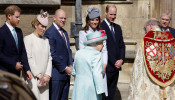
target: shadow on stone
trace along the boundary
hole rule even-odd
[[[119,89],[118,88],[117,86],[116,93],[114,99],[115,100],[122,100],[121,94]]]

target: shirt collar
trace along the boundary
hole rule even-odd
[[[104,19],[108,26],[111,26],[109,20],[108,22],[106,18]]]
[[[170,31],[170,28],[169,30],[168,26],[166,30],[163,28],[160,29],[163,31]]]
[[[53,25],[57,28],[55,29],[60,30],[60,26],[59,28],[53,21]]]
[[[5,23],[12,33],[12,30],[15,28],[13,27],[6,22],[7,23]]]

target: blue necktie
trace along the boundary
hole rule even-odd
[[[17,34],[14,28],[12,31],[12,34],[15,41],[17,47],[18,49],[18,41]]]
[[[111,32],[114,39],[115,41],[115,34],[113,24],[111,22]]]

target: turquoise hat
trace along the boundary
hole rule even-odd
[[[104,30],[100,30],[102,31],[97,31],[93,33],[91,33],[87,35],[86,34],[87,41],[84,42],[84,45],[86,45],[99,42],[107,39],[107,37]]]

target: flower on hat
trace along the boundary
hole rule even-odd
[[[38,15],[37,16],[38,21],[44,26],[48,26],[48,19],[49,15],[47,11],[45,12],[42,10],[44,9],[40,10],[40,14]]]
[[[100,10],[98,8],[94,7],[92,8],[88,8],[88,15],[90,19],[92,19],[100,16]]]
[[[43,9],[40,10],[41,17],[45,18],[49,16],[50,15],[46,12],[48,11],[44,12]]]

